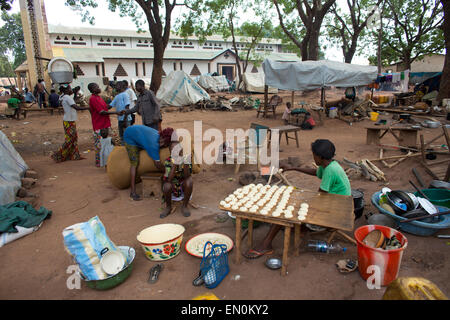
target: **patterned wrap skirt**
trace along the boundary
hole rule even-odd
[[[51,155],[52,159],[56,162],[61,162],[69,160],[80,160],[81,158],[78,147],[78,137],[76,127],[76,121],[63,121],[63,125],[65,134],[65,141],[58,151]]]

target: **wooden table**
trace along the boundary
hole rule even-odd
[[[246,212],[235,211],[220,207],[220,209],[230,211],[236,216],[235,263],[240,265],[241,261],[241,233],[242,219],[248,219],[248,245],[251,249],[253,245],[253,221],[259,221],[279,225],[285,228],[281,275],[283,276],[287,275],[288,256],[291,230],[294,228],[294,256],[299,256],[300,238],[301,235],[300,230],[301,223],[308,223],[330,228],[336,230],[353,231],[354,223],[354,212],[353,198],[350,196],[346,196],[306,191],[302,192],[296,188],[291,195],[288,205],[294,205],[294,216],[291,220],[283,217],[273,217],[269,215],[265,216],[258,213],[254,214]],[[307,202],[310,206],[305,220],[301,221],[297,219],[297,212],[302,202]]]
[[[370,145],[371,144],[380,145],[380,141],[388,132],[393,135],[396,140],[398,141],[400,146],[410,147],[415,148],[417,147],[417,131],[421,129],[412,128],[409,126],[390,126],[382,125],[378,126],[372,125],[374,126],[366,126],[367,131],[366,144]],[[400,135],[398,135],[393,131],[398,131]],[[385,131],[382,134],[381,131]]]
[[[282,126],[270,127],[268,131],[269,135],[268,142],[269,140],[269,146],[272,136],[272,131],[275,130],[279,130],[279,144],[281,141],[282,135],[285,134],[285,136],[287,144],[289,144],[289,139],[292,139],[296,141],[296,144],[299,149],[298,133],[301,129],[302,128],[296,126],[290,125],[284,125]],[[287,133],[294,132],[295,136],[296,137],[289,137]]]

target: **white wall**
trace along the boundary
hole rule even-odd
[[[424,59],[418,61],[414,61],[411,65],[411,72],[442,72],[444,64],[445,59],[445,55],[430,55],[432,56],[427,56],[423,58]]]

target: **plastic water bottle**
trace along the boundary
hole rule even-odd
[[[329,244],[325,241],[315,240],[309,240],[307,247],[309,251],[317,252],[330,253],[339,253],[344,252],[348,249],[337,244]]]

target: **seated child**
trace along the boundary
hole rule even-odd
[[[285,124],[287,125],[289,121],[290,117],[291,109],[291,104],[292,103],[288,102],[287,101],[285,110],[282,117],[282,120],[283,118]]]
[[[193,189],[192,170],[192,165],[187,163],[186,157],[183,157],[183,164],[176,164],[173,158],[169,156],[164,163],[165,173],[162,178],[163,198],[166,204],[166,207],[160,215],[161,218],[164,218],[171,213],[172,207],[172,194],[177,198],[183,198],[183,202],[181,210],[184,217],[189,217],[190,215],[188,208],[189,201],[191,197]],[[175,146],[179,145],[179,141],[171,141],[169,148],[171,153]],[[182,149],[180,154],[182,157]]]
[[[106,166],[109,155],[111,153],[114,148],[114,142],[113,142],[111,137],[108,137],[109,129],[105,128],[100,130],[101,139],[100,140],[101,147],[100,152],[100,164],[101,168]]]

